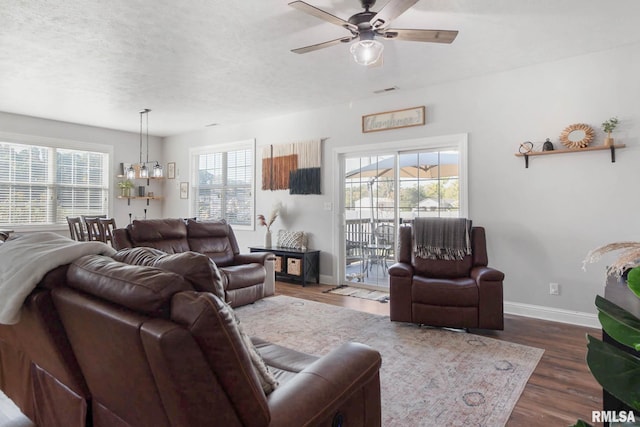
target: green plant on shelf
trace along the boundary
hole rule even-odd
[[[617,117],[613,117],[602,123],[602,127],[603,131],[607,133],[610,137],[611,134],[617,126],[619,122],[618,118]]]
[[[131,195],[131,189],[134,188],[134,183],[129,180],[123,180],[125,181],[121,181],[117,184],[120,189],[120,193],[122,197],[130,197]]]

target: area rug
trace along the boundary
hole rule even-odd
[[[321,303],[284,296],[275,296],[235,309],[245,330],[250,335],[311,354],[324,355],[347,340],[367,344],[382,354],[381,381],[382,425],[386,427],[447,426],[504,426],[507,421],[529,378],[543,354],[543,350],[463,332],[458,332],[390,321],[388,316],[375,315]]]
[[[379,302],[385,303],[389,302],[389,293],[387,292],[378,291],[342,285],[324,292],[341,295],[378,301]]]

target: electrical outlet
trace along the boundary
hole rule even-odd
[[[550,295],[560,295],[560,285],[557,283],[550,283],[549,286],[549,291]]]
[[[332,202],[325,202],[324,205],[324,210],[327,211],[331,211],[333,208]]]

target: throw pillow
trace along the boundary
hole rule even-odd
[[[286,248],[301,249],[306,246],[305,237],[304,232],[300,231],[295,231],[279,230],[278,237],[277,246],[280,247]]]

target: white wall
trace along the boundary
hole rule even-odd
[[[188,148],[193,147],[256,138],[258,160],[262,146],[328,136],[324,150],[323,195],[291,196],[286,191],[272,192],[256,191],[257,213],[267,213],[276,199],[286,206],[286,229],[311,232],[311,247],[322,250],[321,275],[335,282],[336,212],[323,211],[324,203],[333,201],[333,176],[339,169],[331,163],[334,147],[398,141],[429,136],[469,133],[469,178],[470,218],[487,229],[490,264],[506,272],[505,301],[593,314],[593,299],[602,289],[606,260],[582,272],[581,263],[589,249],[605,243],[622,240],[640,240],[640,199],[635,194],[640,178],[639,158],[640,108],[637,97],[640,92],[640,46],[636,44],[620,48],[412,91],[400,91],[364,101],[260,121],[211,128],[165,139],[165,161],[176,161],[180,177],[164,186],[168,197],[163,214],[169,218],[188,215],[188,201],[178,199],[178,181],[190,181],[188,170]],[[541,144],[548,136],[559,149],[558,136],[567,125],[584,121],[598,130],[594,144],[601,144],[604,136],[598,124],[612,116],[619,116],[621,124],[614,134],[617,142],[627,144],[627,148],[617,152],[617,163],[611,164],[607,151],[600,151],[531,158],[530,169],[525,169],[523,159],[514,157],[520,143],[529,140]],[[427,126],[366,134],[360,132],[361,115],[420,105],[427,106]],[[242,247],[261,243],[264,229],[236,233]],[[561,287],[561,296],[549,296],[549,282],[558,282]],[[259,161],[255,175],[262,176]]]
[[[139,133],[132,133],[31,117],[0,112],[0,139],[3,134],[17,135],[17,140],[21,134],[29,137],[32,142],[37,141],[38,137],[66,141],[74,141],[82,143],[106,145],[113,147],[112,171],[114,176],[113,181],[113,190],[110,202],[111,210],[110,214],[115,218],[118,226],[125,226],[129,221],[129,212],[134,217],[142,218],[146,207],[148,217],[162,217],[163,202],[153,201],[147,206],[144,200],[132,200],[130,207],[125,200],[115,198],[119,191],[116,185],[118,180],[115,176],[121,162],[133,163],[139,160]],[[162,140],[150,135],[149,142],[150,159],[162,161]],[[158,194],[162,193],[164,184],[160,181],[156,182],[152,181],[149,190]],[[65,226],[58,230],[68,235],[68,230]],[[136,185],[145,185],[147,181],[137,181]],[[146,138],[143,145],[145,159],[146,157]],[[132,116],[132,120],[137,120],[136,116]]]

